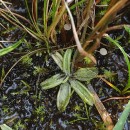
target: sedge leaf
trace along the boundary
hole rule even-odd
[[[113,129],[114,130],[123,130],[125,122],[126,122],[128,115],[129,117],[130,111],[130,101],[129,101],[124,110],[118,121]]]
[[[128,81],[126,82],[128,82],[126,86],[123,91],[124,94],[130,87],[130,61],[127,54],[123,48],[118,42],[119,41],[113,40],[110,36],[106,36],[105,38],[112,43],[118,47],[122,53],[126,62],[128,69]]]
[[[2,56],[12,51],[20,45],[23,41],[22,39],[20,40],[12,45],[11,45],[8,47],[1,49],[0,50],[0,56]]]

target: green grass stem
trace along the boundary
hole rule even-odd
[[[113,129],[114,130],[123,130],[124,129],[124,125],[126,122],[128,115],[129,117],[130,111],[130,99],[124,110],[117,123]]]
[[[129,61],[127,53],[124,51],[123,47],[120,46],[118,42],[119,41],[114,40],[109,36],[108,36],[104,38],[106,38],[106,39],[118,47],[123,54],[124,56],[124,58],[126,62],[128,69],[128,78],[127,85],[126,86],[122,92],[122,93],[126,93],[126,92],[130,87],[130,61]]]

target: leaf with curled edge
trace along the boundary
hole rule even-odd
[[[50,89],[55,87],[59,85],[63,82],[64,82],[65,76],[64,78],[61,74],[57,74],[51,77],[52,78],[47,79],[40,84],[40,87],[41,85],[42,89],[46,89],[44,90],[49,89]]]
[[[12,130],[12,128],[11,128],[5,124],[1,124],[3,125],[0,125],[1,130]]]
[[[71,95],[71,87],[69,83],[67,82],[65,83],[60,85],[60,87],[57,97],[57,107],[59,111],[63,112],[66,108],[69,102]]]
[[[91,67],[93,68],[81,68],[76,71],[73,76],[74,76],[75,79],[82,81],[87,81],[89,83],[91,79],[95,78],[98,74],[98,71],[96,67]]]
[[[53,59],[60,68],[62,71],[63,69],[63,59],[62,55],[58,52],[55,52],[55,53],[51,55]]]
[[[69,79],[70,83],[71,86],[74,90],[79,96],[83,101],[84,102],[92,106],[94,101],[93,98],[93,96],[89,90],[80,82],[76,80],[70,80]]]
[[[63,72],[64,72],[68,75],[70,75],[71,63],[71,61],[72,49],[67,49],[64,55],[63,62]]]

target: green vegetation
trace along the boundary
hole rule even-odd
[[[5,124],[2,125],[0,125],[0,128],[3,130],[13,130]]]
[[[9,53],[10,52],[17,48],[17,47],[24,41],[20,40],[19,41],[8,47],[1,49],[0,50],[0,56],[2,56]]]
[[[57,103],[58,111],[59,109],[62,113],[65,110],[69,102],[71,95],[72,95],[71,88],[78,94],[83,101],[84,103],[88,103],[89,105],[93,105],[93,97],[92,95],[86,87],[80,82],[78,81],[83,81],[89,83],[91,79],[95,78],[96,77],[98,73],[97,69],[93,67],[94,68],[81,68],[77,70],[77,71],[73,73],[71,69],[71,57],[72,51],[71,49],[67,49],[63,57],[59,52],[57,52],[54,54],[52,54],[52,57],[57,64],[60,68],[62,70],[63,74],[57,74],[48,79],[44,81],[40,84],[43,90],[44,89],[50,89],[55,87],[59,85],[60,85],[60,88],[57,97]]]
[[[130,87],[130,62],[128,56],[128,54],[124,51],[123,47],[120,46],[117,41],[112,39],[112,38],[108,36],[107,38],[106,36],[106,39],[113,43],[115,45],[120,49],[124,56],[125,60],[127,64],[128,70],[128,82],[122,93],[127,93],[127,91]]]
[[[124,127],[126,121],[130,113],[130,101],[129,101],[124,110],[117,123],[113,129],[114,130],[122,130]]]
[[[130,56],[127,47],[129,47],[130,39],[130,24],[123,24],[122,19],[129,8],[130,2],[127,0],[95,0],[79,0],[70,2],[70,3],[64,0],[45,0],[41,1],[35,0],[24,0],[20,7],[23,7],[24,13],[19,13],[16,8],[20,3],[12,3],[9,1],[0,0],[0,31],[0,40],[0,92],[1,99],[0,104],[2,106],[1,113],[1,122],[3,123],[0,127],[3,130],[9,130],[14,129],[18,130],[31,129],[28,127],[36,127],[33,129],[49,129],[50,127],[58,128],[52,124],[55,123],[55,119],[48,119],[56,116],[56,119],[59,115],[58,114],[70,112],[71,116],[66,116],[71,119],[62,121],[62,116],[58,121],[58,125],[62,122],[66,125],[80,122],[91,122],[94,129],[109,130],[115,129],[113,130],[123,129],[124,125],[129,113],[130,107],[127,96],[130,92]],[[125,109],[115,127],[109,113],[107,112],[110,107],[112,108],[116,103],[120,106],[117,111],[123,110],[122,109],[123,104],[127,104]],[[116,101],[112,107],[111,107],[111,103],[102,103],[101,99],[112,97],[113,96],[124,96],[120,98],[127,99],[125,103],[119,104]],[[98,48],[107,48],[108,54],[102,57],[98,50]],[[73,29],[67,30],[63,27],[67,24],[71,25]],[[94,117],[95,111],[92,110],[96,108],[99,114],[97,119]],[[118,64],[113,57],[116,55],[119,60]],[[116,30],[123,30],[123,34],[116,32]],[[48,120],[47,128],[43,125]],[[35,126],[31,126],[30,122],[36,125]],[[122,52],[119,54],[115,51]],[[99,118],[103,119],[103,123]],[[55,108],[49,108],[53,106]],[[14,113],[16,110],[16,116]]]

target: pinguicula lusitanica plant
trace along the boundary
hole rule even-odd
[[[12,130],[12,128],[11,128],[5,124],[1,124],[3,125],[0,125],[0,128],[3,130]]]
[[[97,76],[98,72],[96,67],[88,68],[81,68],[74,72],[73,71],[71,63],[72,53],[72,49],[67,49],[63,55],[62,56],[59,52],[55,52],[55,53],[51,55],[55,62],[59,67],[61,69],[61,73],[59,73],[53,76],[48,79],[47,79],[40,84],[43,90],[54,88],[54,87],[59,86],[59,91],[57,95],[57,104],[58,110],[63,111],[65,110],[69,102],[70,98],[72,95],[72,90],[74,90],[79,96],[83,101],[85,103],[90,104],[88,105],[93,105],[94,99],[93,101],[93,96],[89,90],[87,88],[82,82],[86,82],[89,83],[91,79],[95,78]]]
[[[54,36],[55,35],[56,35],[57,30],[54,28],[57,26],[65,11],[65,6],[63,1],[61,0],[58,1],[54,0],[55,1],[45,0],[43,2],[43,17],[39,19],[38,16],[38,7],[37,0],[32,0],[32,14],[29,12],[31,12],[28,6],[28,0],[25,0],[26,5],[29,16],[30,19],[28,20],[23,17],[12,12],[9,9],[4,2],[5,1],[0,0],[1,4],[2,3],[6,9],[0,9],[1,12],[0,12],[3,17],[24,30],[39,41],[44,41],[45,45],[46,43],[47,48],[49,48],[50,39],[48,38],[52,37],[53,41],[55,41]],[[83,83],[90,80],[89,77],[86,77],[82,76],[87,74],[87,76],[88,76],[88,72],[94,72],[94,76],[90,77],[93,78],[97,75],[96,69],[88,68],[82,68],[78,70],[75,72],[73,72],[73,69],[69,69],[73,63],[72,63],[68,61],[73,61],[69,59],[71,58],[67,58],[64,57],[71,57],[72,52],[71,50],[67,50],[64,55],[61,55],[61,54],[57,52],[54,54],[52,56],[55,61],[59,66],[62,71],[61,73],[53,76],[53,77],[42,82],[41,85],[43,89],[49,89],[57,86],[61,86],[60,87],[57,98],[57,105],[59,110],[61,111],[65,110],[65,109],[69,102],[73,90],[80,96],[82,100],[90,105],[94,104],[93,103],[93,98],[92,94],[91,94]],[[92,6],[96,7],[94,1],[95,0],[90,0],[86,2],[84,14],[84,19],[82,22],[82,27],[77,27],[77,29],[79,28],[83,30],[83,32],[80,40],[83,44],[82,43],[83,47],[84,50],[88,49],[88,52],[91,53],[97,48],[101,38],[102,38],[103,33],[107,27],[111,20],[122,7],[124,5],[125,5],[128,0],[122,0],[118,1],[116,0],[112,0],[108,9],[102,19],[96,25],[92,24],[94,26],[91,26],[92,30],[89,34],[88,36],[87,34],[87,30],[89,22],[91,18],[90,14],[92,10]],[[27,26],[22,23],[21,24],[20,18],[28,23],[29,26]],[[78,55],[74,56],[79,58],[72,58],[78,61],[80,58]],[[91,43],[93,44],[91,48],[87,48]],[[95,18],[94,14],[92,17],[94,17],[93,19]],[[58,64],[61,63],[60,65]]]

